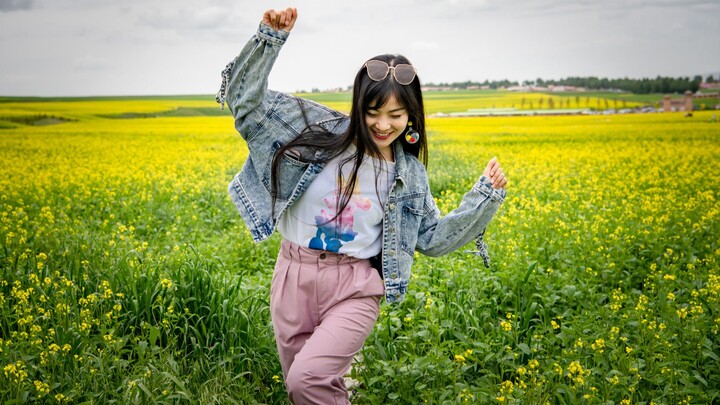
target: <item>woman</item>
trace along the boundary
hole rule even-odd
[[[459,207],[442,218],[431,194],[426,173],[427,145],[423,100],[415,68],[403,56],[383,55],[373,58],[363,65],[355,78],[350,117],[313,102],[267,89],[267,79],[278,53],[297,20],[297,9],[266,10],[260,27],[235,60],[226,66],[218,101],[224,106],[225,98],[235,118],[235,126],[248,145],[250,153],[242,169],[230,184],[229,193],[255,241],[263,241],[277,229],[283,238],[271,286],[271,316],[287,390],[292,403],[349,403],[343,377],[377,321],[381,296],[391,303],[404,299],[415,251],[435,257],[454,251],[476,238],[481,252],[485,252],[482,238],[485,228],[505,198],[506,179],[496,159],[491,159],[479,180],[464,197]]]

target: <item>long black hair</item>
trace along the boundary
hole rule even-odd
[[[409,144],[402,135],[393,142],[400,142],[405,152],[415,156],[427,167],[427,138],[425,128],[425,113],[420,81],[417,75],[409,85],[401,85],[389,74],[383,81],[375,81],[369,78],[364,65],[358,72],[354,80],[349,127],[343,134],[333,134],[318,125],[310,125],[301,104],[301,110],[306,122],[306,128],[293,140],[280,147],[273,158],[271,169],[272,187],[271,192],[273,213],[279,187],[279,179],[280,160],[278,156],[288,154],[307,162],[318,163],[326,162],[338,156],[354,143],[356,147],[356,152],[338,164],[338,180],[341,176],[343,165],[354,162],[348,181],[344,184],[338,184],[340,191],[339,205],[333,220],[341,214],[347,205],[356,186],[358,170],[366,154],[380,158],[381,154],[364,120],[369,109],[381,108],[392,95],[406,111],[413,128],[421,136],[416,144]],[[370,59],[383,61],[392,66],[399,64],[411,64],[408,59],[401,55],[383,54]],[[319,160],[314,158],[314,152],[319,150],[323,151]],[[381,169],[376,167],[376,174]]]

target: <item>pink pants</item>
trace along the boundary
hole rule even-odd
[[[348,395],[343,376],[348,372],[353,359],[370,333],[379,315],[379,301],[384,292],[384,285],[378,273],[367,260],[301,247],[283,239],[272,280],[270,310],[281,364],[290,401],[294,404],[349,404]]]

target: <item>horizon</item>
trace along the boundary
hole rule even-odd
[[[163,94],[112,94],[94,95],[88,94],[82,95],[12,95],[0,94],[0,102],[2,98],[15,99],[73,99],[94,98],[99,99],[106,98],[110,99],[127,98],[173,98],[196,97],[210,97],[214,99],[216,93],[165,93]],[[701,83],[706,83],[707,77],[713,76],[716,82],[720,82],[720,73],[708,73],[706,74],[688,75],[673,77],[666,77],[658,76],[654,78],[646,77],[639,78],[619,77],[614,78],[602,77],[595,77],[602,80],[654,80],[660,78],[682,79],[686,78],[691,80],[699,75],[702,79]],[[310,90],[304,89],[299,89],[287,92],[293,94],[341,93],[352,92],[352,85],[344,87],[321,89],[314,88]],[[459,85],[468,83],[473,84],[483,84],[484,82],[469,80],[470,81],[458,82],[422,83],[422,87],[452,87]],[[631,94],[640,94],[629,91],[607,88],[605,89],[587,89],[584,91],[589,93],[598,92],[614,92],[618,91]],[[458,88],[458,90],[473,91],[505,91],[506,87],[500,87],[496,89],[470,89]],[[531,82],[535,82],[537,79],[541,79],[545,82],[560,81],[578,77],[579,76],[569,76],[564,78],[554,79],[546,79],[538,77]],[[535,84],[522,84],[526,82],[518,82],[516,86],[543,87]],[[507,81],[507,78],[495,81],[488,81],[492,83]],[[645,93],[648,94],[681,94],[679,93]],[[589,78],[593,76],[579,77],[579,78]]]

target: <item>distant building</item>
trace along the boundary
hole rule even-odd
[[[685,92],[683,99],[671,99],[669,95],[664,95],[662,103],[662,108],[663,112],[667,112],[682,111],[691,112],[693,109],[693,94],[689,90]]]
[[[586,91],[586,89],[582,87],[571,86],[567,85],[559,85],[557,86],[552,85],[548,86],[549,91],[554,92],[582,92]]]

